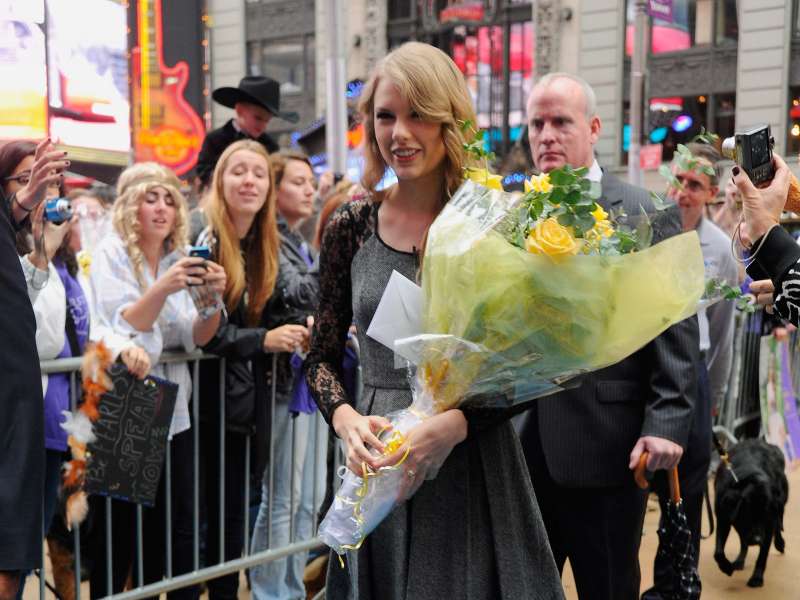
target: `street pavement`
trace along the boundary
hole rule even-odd
[[[731,578],[721,572],[713,558],[715,542],[714,537],[702,540],[699,570],[702,583],[702,600],[800,600],[800,466],[787,474],[789,481],[789,497],[784,520],[784,536],[786,543],[786,553],[782,556],[772,545],[765,573],[765,583],[763,588],[748,588],[746,582],[752,573],[758,553],[758,547],[750,547],[743,572],[738,570]],[[652,585],[652,566],[657,547],[658,506],[655,496],[651,496],[646,516],[640,555],[642,574],[642,592]],[[563,579],[567,600],[578,600],[571,571],[566,565]],[[732,561],[739,552],[739,537],[733,530],[726,545],[726,554]],[[702,530],[706,534],[710,528],[705,513]],[[709,482],[713,506],[713,481]]]

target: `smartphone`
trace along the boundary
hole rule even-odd
[[[191,246],[188,255],[190,257],[197,257],[202,258],[205,260],[211,260],[211,252],[209,246]],[[201,285],[203,284],[188,284],[191,286]]]
[[[190,257],[199,257],[207,260],[211,260],[211,252],[209,246],[191,246],[188,255]]]

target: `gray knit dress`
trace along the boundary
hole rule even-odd
[[[337,560],[330,560],[326,597],[332,600],[515,600],[563,598],[563,591],[516,433],[507,419],[484,427],[470,416],[468,439],[454,448],[434,480],[426,481],[410,500],[395,509],[367,538],[359,551],[348,553],[344,569]],[[411,396],[405,370],[395,370],[392,351],[364,335],[393,270],[413,280],[417,269],[416,255],[395,250],[383,243],[377,232],[377,205],[365,200],[351,203],[338,210],[328,226],[321,254],[321,303],[307,368],[308,385],[327,419],[337,403],[346,400],[335,365],[340,365],[344,338],[351,321],[357,324],[364,388],[356,410],[363,414],[383,415],[410,405]]]

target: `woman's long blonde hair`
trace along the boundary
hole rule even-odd
[[[263,309],[274,289],[278,270],[278,256],[280,240],[277,227],[276,204],[276,189],[273,171],[268,154],[261,144],[252,140],[240,140],[227,147],[220,157],[214,171],[206,212],[209,224],[217,240],[216,260],[225,270],[227,277],[224,299],[228,311],[234,311],[247,290],[246,320],[248,325],[255,326],[260,322]],[[265,203],[258,212],[248,233],[247,256],[245,256],[224,196],[223,176],[232,155],[239,150],[247,150],[262,156],[267,163],[269,176],[269,189]]]
[[[468,163],[463,147],[465,138],[460,125],[468,121],[476,124],[476,116],[463,75],[450,57],[442,51],[430,45],[418,42],[408,42],[391,52],[378,63],[365,88],[359,107],[364,122],[365,134],[364,156],[365,164],[362,182],[366,190],[375,194],[377,185],[384,176],[387,166],[379,150],[374,127],[374,99],[377,86],[381,79],[388,79],[398,87],[400,92],[423,121],[440,123],[446,152],[444,171],[447,197],[454,193],[463,180],[463,167]]]
[[[132,165],[122,172],[117,183],[117,199],[114,204],[112,221],[115,229],[124,242],[127,253],[133,265],[135,277],[142,290],[146,289],[144,274],[145,259],[140,246],[141,236],[141,226],[138,216],[138,211],[148,192],[157,187],[162,187],[168,191],[173,200],[176,211],[176,218],[173,230],[165,241],[163,251],[165,255],[175,250],[184,248],[188,242],[188,211],[186,201],[180,190],[180,182],[175,174],[168,168],[153,162],[145,162]]]

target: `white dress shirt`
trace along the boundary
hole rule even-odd
[[[190,425],[188,403],[191,392],[191,378],[187,363],[157,364],[163,350],[192,352],[195,348],[193,337],[193,324],[197,312],[188,290],[183,290],[169,295],[151,331],[138,331],[121,314],[142,296],[143,290],[136,279],[134,268],[122,239],[114,231],[94,250],[90,271],[90,279],[93,290],[96,313],[100,326],[112,329],[114,333],[125,337],[148,353],[152,366],[150,374],[176,383],[179,387],[169,434],[170,439],[176,434],[189,429]],[[159,263],[156,277],[161,275],[186,253],[175,251],[163,257]],[[146,267],[143,276],[146,287],[153,285],[155,279]]]

